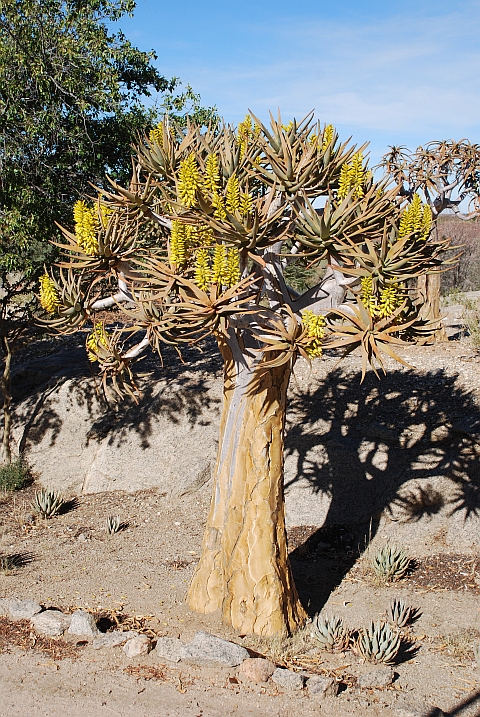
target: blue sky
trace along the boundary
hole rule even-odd
[[[154,49],[158,55],[157,66],[165,76],[177,76],[201,95],[203,105],[216,105],[221,115],[229,122],[238,123],[249,108],[264,120],[279,107],[286,123],[294,116],[300,118],[313,108],[320,120],[335,124],[342,139],[351,136],[357,144],[369,140],[372,160],[377,161],[388,145],[403,144],[413,148],[432,139],[462,139],[480,143],[480,0],[405,2],[299,0],[202,2],[187,0],[177,4],[160,0],[138,0],[134,18],[122,18],[120,26],[128,38],[142,50]]]

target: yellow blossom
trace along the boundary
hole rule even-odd
[[[205,248],[199,248],[196,254],[195,261],[195,270],[194,279],[199,288],[206,292],[210,283],[210,270],[208,250]]]
[[[40,291],[40,303],[43,309],[52,315],[60,303],[58,293],[56,289],[54,281],[46,273],[39,277]]]
[[[180,163],[178,186],[178,191],[181,203],[187,207],[191,207],[195,205],[196,201],[196,192],[200,185],[200,177],[195,156],[192,152],[188,157]]]
[[[95,255],[98,251],[98,245],[97,234],[99,221],[97,213],[94,208],[89,208],[84,201],[80,200],[75,202],[73,210],[75,227],[75,234],[78,244],[87,255]]]
[[[310,340],[305,349],[307,354],[311,358],[313,358],[321,356],[323,351],[322,346],[322,340],[325,334],[325,319],[323,315],[318,315],[309,310],[307,310],[302,313],[302,323],[306,331],[307,337]]]
[[[104,348],[108,348],[108,335],[102,322],[96,322],[92,331],[87,337],[86,344],[88,359],[92,362],[98,361],[97,354],[99,346],[103,346]]]
[[[240,206],[240,195],[239,182],[237,177],[235,173],[229,178],[227,183],[226,192],[226,206],[227,212],[233,214],[239,210]]]

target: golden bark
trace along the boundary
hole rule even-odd
[[[225,366],[224,401],[220,430],[220,441],[215,473],[212,501],[205,532],[201,557],[189,591],[188,600],[190,607],[198,612],[209,613],[221,608],[225,622],[232,625],[241,634],[254,633],[262,635],[285,634],[291,632],[304,622],[306,615],[297,595],[288,558],[285,523],[283,480],[283,443],[287,389],[291,371],[290,365],[274,368],[260,376],[239,374],[227,346],[221,345]]]

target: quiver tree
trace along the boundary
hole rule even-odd
[[[439,254],[449,243],[429,241],[430,220],[406,235],[399,234],[402,211],[396,200],[396,190],[376,182],[365,167],[361,150],[340,141],[334,127],[313,122],[311,116],[286,126],[272,118],[269,128],[248,116],[237,130],[227,125],[204,131],[191,125],[184,133],[165,121],[140,141],[129,189],[114,185],[110,193],[103,191],[94,205],[76,204],[74,233],[65,230],[64,259],[57,274],[44,276],[40,298],[52,328],[67,333],[94,322],[86,344],[91,359],[97,361],[106,395],[138,394],[132,364],[149,345],[158,352],[165,343],[180,348],[214,336],[224,361],[224,398],[212,501],[205,532],[202,554],[188,594],[189,606],[205,614],[221,609],[225,621],[242,633],[272,634],[289,632],[304,622],[306,614],[298,599],[287,556],[283,487],[283,446],[288,383],[298,355],[310,360],[321,355],[324,347],[361,351],[364,375],[369,363],[377,371],[383,369],[382,354],[399,359],[394,348],[427,328],[418,318],[419,305],[406,288],[407,280],[440,267]],[[300,295],[287,286],[286,269],[295,261],[320,268],[317,282]],[[95,311],[116,305],[124,311],[127,324],[112,331],[95,319]]]
[[[457,142],[451,140],[430,142],[413,152],[402,146],[391,146],[389,152],[385,154],[380,165],[396,183],[399,189],[398,199],[402,202],[406,199],[417,207],[412,214],[419,211],[422,202],[428,207],[435,226],[441,213],[447,211],[452,213],[460,219],[468,221],[480,216],[480,146],[464,139]],[[440,323],[440,272],[422,274],[417,284],[424,304],[422,316],[428,320],[437,322],[437,327],[431,337],[440,340],[446,339],[446,334]],[[436,231],[431,234],[436,238]]]

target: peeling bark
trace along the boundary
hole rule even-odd
[[[189,591],[188,600],[190,608],[206,614],[222,608],[223,619],[241,633],[254,633],[262,635],[283,634],[291,632],[303,623],[306,617],[295,588],[287,553],[284,504],[283,477],[284,434],[287,390],[291,371],[290,365],[274,368],[259,376],[247,365],[239,367],[226,344],[221,343],[225,374],[224,399],[220,430],[220,441],[215,472],[213,494],[203,543],[202,554]]]

